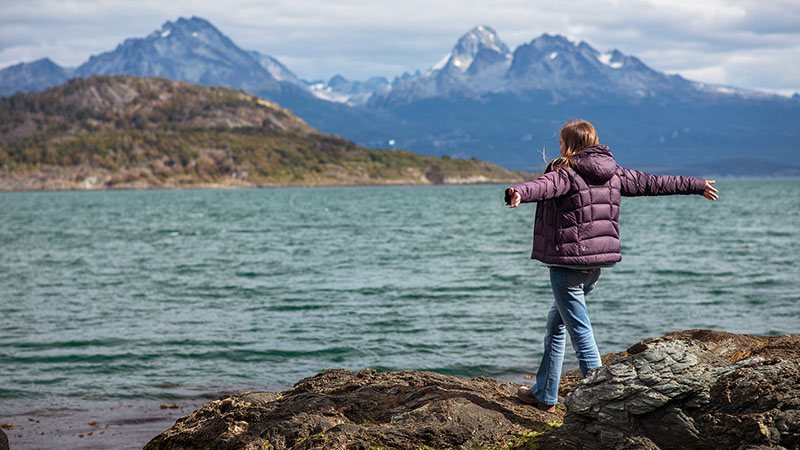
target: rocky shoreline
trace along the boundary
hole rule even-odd
[[[355,177],[344,174],[339,169],[318,174],[312,178],[289,180],[282,182],[257,182],[241,176],[223,176],[213,182],[203,182],[194,177],[173,177],[162,180],[154,177],[148,169],[132,169],[117,171],[79,166],[62,167],[58,166],[39,166],[35,170],[16,172],[4,171],[0,169],[0,192],[45,191],[143,190],[156,189],[229,189],[283,187],[383,186],[408,185],[512,184],[523,182],[525,178],[509,171],[496,171],[501,173],[494,173],[489,169],[484,173],[454,173],[433,177],[416,168],[408,168],[402,175],[393,178]]]
[[[582,380],[576,370],[562,378],[561,393],[566,396],[555,413],[547,413],[520,402],[515,396],[518,384],[481,377],[469,380],[434,373],[414,371],[392,372],[329,370],[301,381],[285,392],[239,392],[208,403],[150,441],[145,450],[187,448],[244,449],[594,449],[795,449],[800,447],[800,335],[757,337],[706,330],[689,330],[641,341],[624,352],[604,356],[604,365]]]

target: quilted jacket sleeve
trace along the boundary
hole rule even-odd
[[[565,170],[559,170],[546,173],[535,180],[517,185],[511,187],[520,194],[522,203],[534,202],[559,197],[569,192],[571,185],[570,179]]]
[[[705,180],[701,178],[663,175],[654,175],[638,171],[618,167],[618,172],[621,182],[621,194],[625,196],[651,196],[685,194],[703,194],[705,187]]]

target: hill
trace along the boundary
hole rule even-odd
[[[205,186],[243,186],[393,184],[421,184],[519,181],[525,174],[509,171],[487,162],[423,156],[404,151],[367,149],[342,138],[317,131],[287,110],[253,95],[227,88],[198,86],[164,79],[123,76],[97,76],[89,78],[78,78],[40,93],[17,94],[0,100],[0,190],[138,188]]]

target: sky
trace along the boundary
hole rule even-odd
[[[800,91],[800,0],[494,0],[490,1],[454,0],[267,0],[0,0],[0,68],[46,57],[65,67],[76,67],[95,54],[112,50],[127,37],[145,37],[168,21],[197,16],[208,20],[241,48],[274,56],[298,76],[308,80],[327,80],[337,73],[351,80],[364,80],[375,75],[391,79],[405,72],[425,71],[447,54],[460,36],[478,24],[492,27],[511,50],[545,33],[562,35],[576,42],[584,41],[601,52],[615,49],[637,57],[654,69],[698,81],[790,95]]]

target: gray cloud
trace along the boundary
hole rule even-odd
[[[338,73],[355,80],[379,74],[391,78],[405,71],[425,70],[440,59],[461,35],[477,24],[491,25],[512,49],[544,33],[564,35],[575,41],[585,41],[602,52],[614,48],[637,56],[653,68],[700,81],[785,92],[798,90],[800,77],[800,3],[793,0],[776,0],[766,3],[747,0],[658,0],[575,0],[568,2],[503,0],[492,2],[455,0],[388,2],[357,0],[276,0],[272,1],[238,0],[223,2],[177,0],[71,1],[31,0],[24,2],[1,0],[4,13],[0,20],[0,67],[48,56],[61,65],[76,66],[92,55],[112,49],[125,38],[146,36],[166,21],[196,15],[207,19],[240,46],[275,56],[304,79],[326,79]]]

